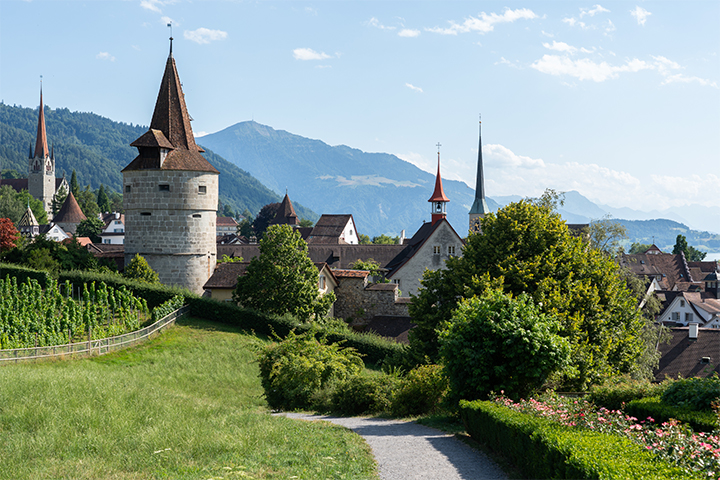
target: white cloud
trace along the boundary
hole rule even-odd
[[[423,89],[419,87],[417,87],[409,83],[406,83],[405,86],[416,92],[423,93]]]
[[[617,29],[616,28],[610,19],[608,21],[605,27],[605,34],[613,32]]]
[[[594,46],[592,49],[588,49],[584,47],[583,46],[580,50],[581,52],[586,53],[594,53],[596,49]]]
[[[597,63],[587,58],[583,59],[573,60],[567,57],[563,57],[555,55],[544,55],[541,59],[534,62],[531,67],[543,73],[559,76],[560,75],[568,75],[576,78],[580,80],[592,80],[596,82],[601,82],[610,79],[617,78],[619,73],[624,72],[635,72],[647,69],[656,69],[653,65],[638,59],[629,60],[624,65],[616,66],[611,65],[606,62]]]
[[[398,31],[398,36],[411,38],[419,36],[421,32],[419,30],[411,29],[404,29],[399,32]]]
[[[513,68],[521,68],[516,64],[511,62],[503,57],[501,57],[499,61],[495,62],[494,65],[498,65],[500,64],[507,65]]]
[[[378,19],[374,17],[372,17],[367,23],[367,25],[375,27],[384,30],[395,30],[396,28],[397,27],[391,26],[386,26],[380,23]]]
[[[163,5],[164,2],[160,0],[142,0],[139,5],[143,8],[153,11],[157,13],[161,13],[160,5]]]
[[[674,70],[683,68],[679,64],[675,62],[670,60],[663,56],[652,56],[653,59],[656,60],[655,64],[661,74],[665,75],[669,75],[669,70]]]
[[[506,166],[524,168],[544,168],[546,163],[541,159],[534,159],[530,157],[518,155],[514,153],[509,149],[499,144],[488,144],[483,146],[483,152],[484,158],[487,157],[496,168],[501,168]]]
[[[580,8],[581,11],[580,16],[581,18],[586,15],[593,16],[598,13],[608,13],[611,11],[607,9],[606,9],[599,5],[595,5],[593,8],[588,10]]]
[[[630,11],[631,15],[636,18],[638,24],[644,26],[648,16],[652,15],[652,13],[646,10],[639,6],[636,6],[635,9]]]
[[[593,28],[595,27],[589,27],[583,22],[571,17],[567,17],[569,18],[564,18],[563,17],[562,22],[566,23],[573,28],[576,24],[577,25],[583,29]]]
[[[543,30],[542,29],[541,34],[547,37],[552,38],[554,37],[554,34],[548,33]]]
[[[710,86],[714,88],[718,88],[717,82],[693,76],[692,77],[684,76],[683,74],[667,75],[661,84],[662,85],[673,83],[691,83],[696,82],[703,86]]]
[[[381,186],[384,184],[389,184],[398,187],[418,187],[422,185],[405,180],[393,180],[373,174],[374,175],[352,176],[349,179],[343,176],[338,176],[334,177],[329,175],[322,176],[316,178],[323,180],[335,180],[339,186]]]
[[[317,52],[309,48],[298,48],[293,50],[293,55],[295,59],[300,60],[323,60],[331,58],[331,56],[326,54],[323,52]]]
[[[211,41],[222,40],[226,38],[228,34],[224,31],[218,30],[213,30],[202,27],[192,31],[186,29],[183,33],[185,39],[193,41],[199,44],[207,44],[211,42]]]
[[[99,52],[96,56],[97,59],[104,60],[108,60],[114,63],[115,59],[116,58],[109,53],[107,52]]]
[[[476,17],[468,17],[461,25],[451,21],[449,28],[442,28],[438,27],[430,28],[426,28],[427,31],[447,35],[456,35],[460,33],[477,32],[483,34],[493,31],[496,24],[505,23],[510,23],[520,19],[533,19],[539,17],[531,10],[526,8],[513,10],[508,8],[500,15],[495,13],[487,14],[483,11]]]
[[[567,44],[568,43],[553,41],[552,45],[548,43],[543,43],[543,46],[548,49],[563,52],[567,52],[573,55],[578,49]]]

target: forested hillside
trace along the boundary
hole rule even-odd
[[[79,183],[96,189],[102,184],[117,192],[121,191],[122,169],[136,157],[137,150],[129,144],[144,133],[148,127],[117,122],[92,113],[72,112],[66,108],[52,109],[46,105],[45,110],[46,128],[49,146],[54,148],[56,160],[56,170],[59,177],[64,172],[69,179],[72,169],[76,171]],[[37,129],[38,108],[28,108],[0,103],[0,164],[3,171],[15,170],[23,177],[27,176],[28,166],[27,159],[30,148],[34,148]],[[220,201],[231,206],[238,213],[247,208],[255,215],[264,204],[280,201],[281,197],[266,187],[249,174],[206,148],[205,158],[220,171]],[[294,201],[298,217],[316,220],[318,215]]]
[[[662,250],[668,253],[672,252],[678,234],[682,234],[686,237],[688,244],[704,252],[720,252],[720,235],[694,230],[681,223],[665,219],[657,219],[655,220],[615,220],[619,223],[626,227],[629,239],[633,242],[648,244],[654,243]]]

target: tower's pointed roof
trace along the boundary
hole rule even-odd
[[[442,184],[442,180],[440,172],[440,155],[438,151],[438,166],[436,178],[435,187],[432,197],[427,201],[432,202],[449,202],[449,199],[445,196]]]
[[[296,213],[287,193],[286,194],[278,208],[277,213],[275,217],[269,224],[283,224],[296,225],[299,223]]]
[[[19,221],[18,221],[17,227],[26,226],[40,226],[34,214],[28,204],[28,206],[26,210]]]
[[[52,219],[56,223],[79,223],[87,218],[82,211],[72,192],[70,192],[57,215]]]
[[[170,150],[162,162],[139,156],[122,171],[152,168],[157,168],[173,170],[205,171],[215,173],[220,173],[199,153],[205,151],[196,144],[192,130],[190,116],[187,109],[176,65],[171,48],[166,65],[149,130],[130,145],[137,147],[160,148]]]
[[[480,214],[484,215],[490,212],[490,210],[485,199],[482,154],[481,130],[479,136],[479,146],[477,168],[477,172],[475,196],[474,202],[470,210],[469,214]],[[481,129],[481,124],[480,122],[480,130]]]
[[[35,158],[46,158],[49,154],[46,131],[44,113],[44,107],[42,90],[41,86],[40,97],[40,101],[37,132],[36,143],[34,155]]]

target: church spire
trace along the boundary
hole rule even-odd
[[[449,200],[445,195],[442,184],[442,180],[440,170],[440,156],[439,147],[441,146],[438,142],[438,164],[435,187],[432,197],[428,201],[432,206],[432,216],[431,214],[432,224],[435,224],[437,221],[446,217],[446,205]]]
[[[45,159],[49,156],[49,152],[48,148],[44,114],[44,107],[42,89],[42,85],[41,83],[39,112],[36,142],[34,157],[39,158]]]
[[[482,153],[481,126],[481,122],[479,122],[479,142],[477,168],[475,199],[473,204],[469,212],[470,222],[470,231],[475,232],[479,232],[479,219],[483,218],[490,211],[485,198]]]

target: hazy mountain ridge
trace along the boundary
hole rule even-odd
[[[56,173],[59,177],[64,171],[68,178],[74,168],[81,186],[89,185],[96,189],[102,184],[116,191],[121,191],[122,177],[121,170],[137,156],[137,149],[128,145],[147,131],[147,127],[117,122],[93,113],[71,111],[65,108],[53,109],[45,105],[46,128],[49,146],[54,148],[56,159]],[[3,170],[14,169],[24,178],[28,173],[28,150],[31,145],[34,149],[37,130],[38,109],[0,103],[0,165]],[[266,204],[280,201],[281,197],[249,174],[208,149],[203,156],[221,172],[219,183],[220,200],[241,212],[247,207],[254,215]],[[300,218],[317,219],[318,215],[297,201],[295,208]]]

